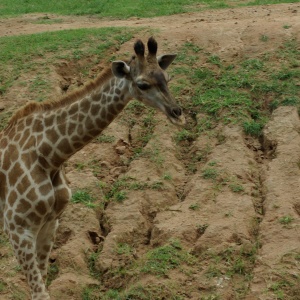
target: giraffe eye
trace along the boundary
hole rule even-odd
[[[141,90],[146,90],[150,88],[151,86],[147,83],[143,82],[141,83],[137,83],[138,88]]]

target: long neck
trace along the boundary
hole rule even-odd
[[[120,79],[112,77],[100,86],[96,87],[89,93],[76,101],[53,111],[47,112],[43,114],[44,132],[43,141],[39,149],[40,153],[49,161],[54,166],[59,165],[66,160],[103,131],[123,109],[131,97],[129,91],[127,79]]]

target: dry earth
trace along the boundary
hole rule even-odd
[[[245,299],[249,300],[300,299],[300,120],[296,109],[291,107],[281,107],[274,111],[272,118],[264,129],[263,138],[259,141],[244,135],[238,126],[219,126],[217,135],[203,134],[193,142],[179,145],[173,140],[176,129],[160,114],[155,115],[156,122],[151,140],[143,147],[143,152],[151,154],[133,159],[133,149],[139,143],[143,130],[139,123],[130,128],[124,113],[105,130],[105,136],[114,137],[111,143],[95,142],[88,145],[67,163],[67,174],[74,192],[79,189],[88,189],[100,201],[104,201],[103,192],[105,187],[126,177],[130,182],[144,183],[144,187],[126,190],[127,199],[122,202],[111,202],[102,209],[93,210],[81,204],[70,204],[63,215],[51,261],[58,266],[59,272],[48,288],[53,299],[97,299],[84,297],[82,293],[100,287],[98,292],[104,292],[110,289],[131,289],[137,286],[152,291],[152,299]],[[232,62],[245,57],[255,57],[264,52],[277,49],[287,39],[294,36],[300,40],[300,3],[201,12],[158,18],[107,21],[86,17],[59,17],[63,21],[58,24],[34,24],[36,20],[45,15],[29,15],[0,21],[0,36],[25,34],[55,30],[109,26],[142,26],[160,30],[155,36],[165,50],[176,52],[176,47],[186,41],[192,41],[209,52],[219,55],[223,60]],[[182,251],[187,250],[197,258],[159,277],[150,274],[136,273],[133,265],[143,260],[147,252],[169,242]],[[0,278],[4,285],[0,294],[1,299],[29,299],[28,288],[8,245],[0,248]],[[27,102],[26,94],[12,88],[0,100],[1,109],[6,109]],[[54,91],[48,96],[56,96],[61,93],[60,84],[64,80],[60,73],[50,74]],[[204,170],[216,169],[218,176],[212,180],[203,176]],[[103,272],[99,280],[91,276],[91,269]],[[259,44],[259,37],[264,34],[268,36],[271,42]],[[131,42],[124,44],[121,51],[127,51],[133,46]],[[200,155],[204,156],[206,160],[197,161],[192,159]],[[188,167],[192,162],[195,171],[191,174]],[[291,26],[287,30],[282,27],[287,24]],[[47,15],[50,19],[59,16]],[[141,299],[133,296],[127,299]]]

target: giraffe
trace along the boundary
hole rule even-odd
[[[43,103],[29,103],[14,114],[6,127],[0,134],[0,204],[1,216],[4,222],[4,230],[8,236],[19,264],[26,277],[30,290],[32,300],[46,300],[51,298],[45,285],[49,255],[53,245],[59,218],[71,197],[71,192],[67,182],[63,168],[64,162],[102,132],[123,109],[131,99],[136,99],[163,112],[171,122],[177,125],[183,125],[185,120],[182,110],[175,102],[168,88],[169,77],[165,71],[175,58],[175,54],[157,56],[157,41],[151,36],[147,41],[148,54],[145,55],[145,45],[141,40],[137,40],[134,45],[134,54],[129,61],[115,61],[95,79],[80,89],[55,101],[47,101]]]

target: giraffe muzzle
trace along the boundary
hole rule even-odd
[[[171,107],[173,108],[169,108],[165,111],[167,111],[167,116],[172,123],[176,125],[181,126],[185,125],[186,122],[185,119],[182,109],[179,107]]]

